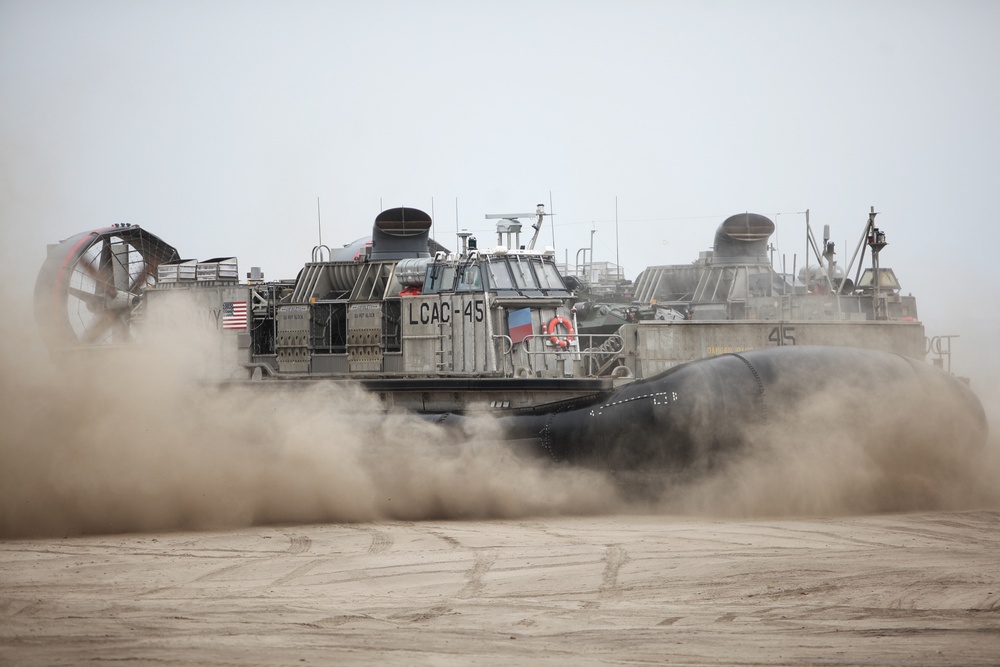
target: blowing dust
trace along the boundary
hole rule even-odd
[[[552,468],[500,446],[441,442],[449,440],[439,427],[412,415],[386,413],[369,394],[320,384],[302,390],[276,390],[217,384],[210,373],[219,339],[199,334],[144,336],[142,345],[124,350],[97,349],[51,357],[30,328],[20,334],[3,324],[6,345],[0,349],[0,421],[0,537],[234,527],[277,522],[364,521],[378,519],[478,518],[612,511],[617,502],[613,485],[598,473]],[[490,420],[475,420],[477,441],[489,436]],[[23,304],[19,316],[5,321],[31,322],[31,314]]]
[[[219,340],[171,331],[163,336],[146,335],[142,345],[126,350],[98,350],[51,356],[30,326],[17,330],[10,322],[31,322],[28,306],[15,303],[0,332],[8,343],[0,348],[0,537],[57,536],[92,533],[228,528],[268,523],[356,522],[383,519],[479,519],[650,511],[725,516],[858,513],[944,508],[1000,507],[996,442],[982,451],[956,450],[947,439],[915,450],[891,434],[879,434],[878,447],[860,446],[822,420],[826,405],[795,414],[794,422],[757,440],[758,444],[706,478],[664,481],[667,490],[658,502],[625,500],[621,481],[597,472],[560,466],[517,454],[491,436],[492,422],[486,418],[473,420],[467,442],[416,416],[386,412],[371,395],[321,384],[294,391],[216,383],[211,375]]]
[[[1000,397],[992,386],[978,392],[986,412],[987,423],[948,418],[968,411],[949,391],[936,392],[934,382],[923,385],[903,377],[896,385],[882,384],[876,396],[866,392],[865,378],[843,378],[828,382],[817,392],[810,378],[797,385],[807,399],[797,400],[792,396],[771,397],[766,424],[753,430],[748,447],[732,454],[728,462],[713,473],[670,487],[655,506],[655,511],[728,517],[843,515],[942,510],[1000,509],[1000,423]]]

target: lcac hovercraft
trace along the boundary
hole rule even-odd
[[[196,312],[184,323],[211,332],[225,352],[217,378],[264,387],[293,386],[318,382],[356,384],[376,394],[389,407],[410,410],[445,424],[461,423],[472,412],[486,412],[498,418],[503,436],[553,459],[622,470],[690,466],[743,445],[769,423],[822,401],[832,422],[859,425],[861,433],[897,433],[975,445],[986,442],[986,421],[981,403],[965,383],[915,357],[849,346],[798,346],[779,339],[773,346],[689,360],[669,366],[643,364],[644,345],[633,324],[596,336],[578,332],[574,294],[556,266],[553,249],[533,249],[545,212],[539,205],[535,238],[522,250],[519,225],[510,217],[498,224],[496,247],[484,250],[466,233],[453,253],[430,240],[431,216],[414,208],[392,208],[377,215],[371,235],[332,253],[318,247],[295,279],[265,282],[255,268],[240,282],[235,257],[219,257],[204,261],[182,259],[174,248],[137,226],[114,226],[80,234],[51,247],[36,282],[36,316],[54,348],[116,346],[137,337],[145,327],[166,328],[181,301]],[[849,399],[826,404],[830,396]]]

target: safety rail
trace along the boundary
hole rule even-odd
[[[512,352],[514,344],[510,336],[503,334],[494,334],[492,337],[495,350],[497,346],[497,342],[501,344],[501,350],[498,356],[503,367],[499,369],[504,377],[510,377],[514,375],[514,365],[512,357]]]
[[[502,370],[505,376],[533,377],[544,371],[557,373],[563,376],[576,376],[599,377],[611,370],[618,358],[618,352],[624,348],[624,340],[619,334],[573,334],[566,347],[562,347],[551,341],[551,336],[547,334],[530,334],[515,344],[508,335],[493,335],[494,341],[506,342],[501,357],[504,361]],[[527,367],[518,367],[514,362],[515,345],[521,345],[520,353],[525,354],[528,362]],[[567,373],[566,365],[567,361],[573,364]]]

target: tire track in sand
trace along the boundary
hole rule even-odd
[[[605,565],[604,571],[602,577],[602,582],[599,587],[598,591],[602,597],[614,597],[621,594],[619,579],[619,574],[621,569],[629,560],[628,552],[622,547],[617,545],[607,547],[603,558]]]
[[[252,566],[263,562],[290,555],[300,555],[310,550],[313,541],[308,536],[286,533],[285,535],[289,540],[289,544],[285,551],[258,558],[250,556],[242,558],[247,562],[240,562],[211,571],[195,579],[195,582],[213,581],[242,568]]]
[[[475,560],[473,566],[466,573],[466,584],[458,593],[456,597],[464,599],[474,597],[478,597],[482,592],[485,586],[484,579],[485,575],[490,571],[497,558],[497,553],[490,551],[474,551]]]
[[[391,549],[394,544],[394,538],[390,533],[368,526],[351,526],[351,528],[357,531],[367,533],[371,540],[367,548],[368,555],[375,555],[383,553]]]

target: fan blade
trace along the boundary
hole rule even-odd
[[[95,312],[106,309],[104,307],[107,301],[107,297],[94,293],[86,292],[77,288],[69,287],[67,291],[71,295],[83,301],[91,312]]]
[[[109,308],[102,311],[91,322],[81,340],[86,344],[93,344],[99,342],[110,332],[112,343],[119,343],[131,341],[128,318],[130,308],[121,306],[114,308]]]
[[[102,271],[99,257],[95,257],[93,261],[88,261],[81,259],[76,266],[85,274],[94,280],[100,290],[107,291],[107,277]]]
[[[83,342],[87,344],[93,344],[97,342],[107,334],[112,328],[118,318],[118,311],[112,310],[105,310],[98,315],[91,323],[87,329],[83,337]]]
[[[128,292],[131,294],[140,294],[143,287],[145,287],[147,279],[151,272],[151,268],[148,262],[144,262],[141,271],[136,276],[129,287]]]

